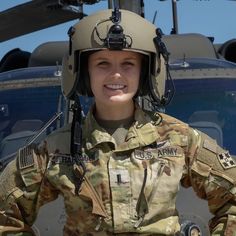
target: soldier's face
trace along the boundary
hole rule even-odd
[[[91,88],[95,98],[96,103],[107,105],[109,104],[114,105],[118,103],[124,105],[128,102],[132,102],[132,99],[138,90],[142,57],[140,53],[125,51],[119,51],[101,50],[90,55],[88,61],[88,67],[90,79]]]

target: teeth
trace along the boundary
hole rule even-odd
[[[106,85],[107,88],[114,89],[123,89],[126,87],[124,85],[114,84],[109,84],[111,85]]]

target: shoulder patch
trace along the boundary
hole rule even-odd
[[[20,175],[24,183],[25,187],[28,187],[35,184],[39,183],[42,179],[43,173],[46,167],[46,161],[44,164],[44,157],[39,154],[36,145],[32,144],[33,145],[26,146],[22,148],[18,151],[18,155],[16,160]]]
[[[227,152],[223,153],[218,154],[218,156],[217,156],[220,163],[224,169],[229,169],[235,167],[236,167],[236,162],[231,156],[229,153],[230,152]]]

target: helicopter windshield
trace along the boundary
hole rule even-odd
[[[60,82],[60,78],[57,74],[57,67],[52,67],[38,68],[28,68],[5,72],[0,74],[0,159],[9,155],[15,152],[29,141],[53,116],[63,108],[65,102],[61,93]],[[44,135],[50,132],[62,124],[55,122],[45,129]]]
[[[188,123],[193,127],[199,129],[215,139],[220,145],[229,150],[232,154],[236,154],[235,139],[236,141],[236,112],[235,108],[236,104],[236,78],[227,78],[223,77],[219,78],[196,78],[187,77],[175,80],[175,84],[176,92],[174,98],[169,106],[166,107],[166,113],[175,116],[175,117]]]

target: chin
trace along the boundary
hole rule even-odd
[[[116,104],[127,104],[131,102],[133,102],[133,101],[132,97],[131,99],[115,98],[111,98],[108,100],[111,104],[115,105]]]
[[[128,102],[131,102],[133,99],[134,95],[126,94],[127,95],[113,96],[112,96],[107,99],[113,102],[130,103]]]

